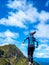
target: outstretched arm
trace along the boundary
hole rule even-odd
[[[24,43],[28,38],[28,36],[25,40],[24,38],[23,45]]]

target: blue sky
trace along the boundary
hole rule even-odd
[[[36,29],[36,34],[34,35],[39,43],[39,45],[38,49],[35,49],[34,56],[34,57],[43,58],[49,58],[49,53],[46,52],[49,52],[49,0],[0,0],[0,46],[10,44],[14,44],[22,51],[25,56],[27,56],[27,43],[26,41],[24,45],[22,45],[23,40],[28,36],[29,36],[29,33],[35,31]]]

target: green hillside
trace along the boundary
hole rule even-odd
[[[7,45],[3,46],[0,46],[0,65],[28,65],[28,61],[27,60],[21,51],[14,45]],[[35,65],[40,65],[38,63],[34,62],[35,63],[37,64]]]

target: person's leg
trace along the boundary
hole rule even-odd
[[[31,65],[30,53],[30,47],[28,47],[28,65]]]
[[[30,61],[30,47],[28,45],[28,61]]]
[[[33,63],[33,54],[35,49],[34,45],[31,49],[31,63]]]
[[[31,65],[31,48],[29,44],[28,51],[28,61],[29,65]]]

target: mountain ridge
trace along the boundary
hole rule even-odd
[[[9,45],[0,46],[0,65],[28,65],[28,60],[18,48],[14,45],[9,44]],[[35,65],[41,65],[37,63],[37,62],[33,62],[37,64]]]

